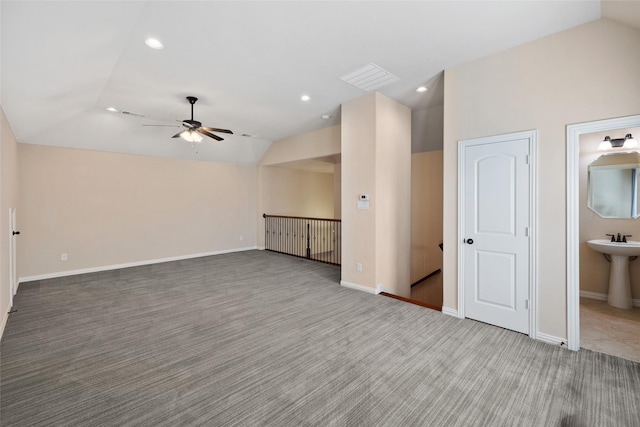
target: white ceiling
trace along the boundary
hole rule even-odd
[[[439,80],[441,70],[559,31],[600,18],[599,1],[347,1],[343,2],[85,1],[5,1],[0,2],[1,24],[1,103],[19,142],[150,155],[255,164],[272,141],[338,123],[341,103],[363,96],[366,92],[342,82],[339,77],[372,62],[397,76],[399,80],[377,90],[417,111],[443,103],[441,91],[433,90],[420,95],[415,88]],[[152,123],[170,123],[190,117],[187,94],[199,97],[194,116],[206,126],[230,128],[237,134],[217,143],[207,138],[193,150],[188,142],[170,138],[179,128],[140,126]],[[142,42],[151,35],[165,44],[164,50],[151,50]],[[106,106],[146,115],[143,119],[106,111]],[[312,97],[307,104],[299,100],[302,93]],[[323,121],[322,114],[333,116]]]

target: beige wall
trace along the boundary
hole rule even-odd
[[[334,164],[333,183],[333,198],[334,212],[333,219],[341,219],[341,167],[341,163]]]
[[[340,143],[340,137],[341,129],[339,124],[329,127],[313,131],[282,140],[277,141],[271,144],[269,148],[258,164],[264,166],[284,163],[307,159],[312,159],[339,154],[341,150]]]
[[[19,146],[19,171],[20,187],[18,220],[23,231],[19,248],[20,277],[30,277],[100,267],[251,247],[256,246],[256,167],[160,158],[31,145]],[[61,253],[68,253],[68,261],[61,261]]]
[[[257,245],[264,248],[264,226],[263,213],[280,215],[334,218],[336,207],[336,198],[340,195],[334,191],[336,168],[339,176],[339,165],[334,165],[332,174],[308,171],[307,173],[290,168],[293,164],[300,166],[300,162],[322,158],[340,157],[340,125],[335,125],[282,140],[273,142],[258,164],[257,232]],[[327,179],[331,180],[331,193],[327,194]],[[305,187],[312,188],[314,192],[305,191]]]
[[[444,306],[457,310],[457,251],[460,241],[457,231],[457,141],[466,139],[534,129],[538,129],[538,265],[537,269],[538,291],[538,331],[559,338],[567,337],[566,287],[566,125],[640,113],[640,31],[606,20],[599,20],[524,45],[459,66],[445,71],[444,144]]]
[[[442,268],[442,252],[438,246],[443,236],[443,218],[442,214],[443,192],[443,150],[411,154],[411,267],[410,282],[414,283],[436,270]]]
[[[17,143],[15,137],[1,106],[0,108],[0,229],[0,337],[3,332],[9,309],[10,295],[9,254],[9,244],[11,236],[9,229],[9,218],[8,214],[10,208],[17,208],[18,204],[17,196],[18,184]],[[17,245],[21,244],[20,240],[17,240]]]
[[[640,219],[621,219],[603,218],[587,207],[588,197],[588,165],[604,153],[598,150],[599,144],[607,134],[612,138],[624,137],[627,133],[631,133],[635,136],[640,136],[640,128],[631,128],[584,135],[580,138],[579,176],[580,256],[580,290],[604,294],[608,294],[608,288],[610,265],[601,254],[589,248],[586,242],[592,239],[602,239],[607,238],[606,234],[620,233],[633,235],[632,240],[640,241]],[[640,261],[630,262],[630,278],[632,286],[632,297],[640,300]]]
[[[326,218],[333,218],[334,212],[333,181],[333,174],[316,172],[271,166],[261,167],[262,205],[263,213],[274,215],[296,216]]]
[[[343,252],[341,269],[343,282],[375,290],[379,284],[397,295],[409,297],[410,226],[411,160],[411,112],[408,108],[377,93],[372,93],[342,105],[342,246]],[[359,194],[369,194],[369,210],[356,209]],[[362,263],[362,272],[357,272],[356,263]]]

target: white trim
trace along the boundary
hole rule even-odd
[[[352,289],[372,294],[377,294],[380,292],[379,291],[373,288],[353,283],[341,280],[340,283],[341,286]]]
[[[383,292],[392,294],[392,292],[384,287],[382,284],[378,284],[376,291],[376,294]]]
[[[8,321],[9,311],[11,311],[12,307],[8,307],[8,311],[3,315],[2,321],[0,324],[0,339],[2,338],[7,321]]]
[[[603,301],[608,301],[608,294],[599,293],[590,291],[586,291],[580,290],[579,294],[580,296],[581,297],[591,299]],[[640,299],[633,299],[631,304],[635,307],[640,307]]]
[[[20,277],[19,283],[40,280],[70,276],[74,275],[90,273],[113,270],[124,268],[148,265],[174,261],[196,258],[222,254],[246,251],[258,249],[254,246],[252,247],[248,247],[215,251],[171,257],[149,260],[113,265],[96,267],[58,272],[32,276]]]
[[[442,312],[443,314],[455,317],[459,317],[458,315],[458,311],[454,309],[447,307],[442,306]]]
[[[567,335],[568,349],[576,351],[580,350],[579,327],[579,242],[579,139],[582,134],[620,129],[640,126],[640,115],[575,124],[567,126],[566,145],[566,176],[567,214],[566,223],[567,233],[566,237],[567,287]]]
[[[462,191],[465,178],[465,148],[469,146],[512,141],[518,139],[529,139],[528,157],[529,169],[529,216],[530,220],[528,232],[529,238],[529,338],[537,339],[537,300],[538,296],[537,273],[537,201],[538,197],[537,190],[537,165],[538,147],[537,140],[538,130],[531,130],[507,134],[458,141],[458,306],[457,315],[460,319],[465,317],[464,290],[463,275],[464,269],[464,252],[461,248],[462,244],[461,236],[465,235],[463,220],[465,203],[463,191]]]
[[[537,340],[551,344],[565,346],[566,342],[566,340],[565,339],[550,335],[539,332],[537,332]]]

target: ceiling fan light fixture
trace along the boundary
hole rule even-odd
[[[147,38],[145,41],[145,45],[153,49],[159,50],[164,48],[164,45],[158,40],[154,38]]]
[[[195,142],[201,142],[202,138],[196,131],[192,130],[186,130],[181,133],[180,132],[180,137],[185,140],[192,143]]]

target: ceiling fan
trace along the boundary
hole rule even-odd
[[[179,137],[191,143],[199,142],[203,139],[200,135],[204,135],[214,139],[217,141],[222,141],[225,139],[213,133],[222,133],[233,134],[232,130],[202,126],[201,122],[194,120],[194,116],[193,112],[194,106],[198,98],[191,96],[187,96],[186,98],[191,105],[191,119],[186,119],[180,122],[185,129],[171,137],[173,138],[177,138]]]

